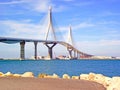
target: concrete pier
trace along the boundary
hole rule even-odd
[[[73,48],[69,47],[67,49],[69,52],[69,56],[72,60],[73,57],[72,54]]]
[[[45,44],[48,48],[48,52],[50,59],[53,59],[53,53],[52,51],[53,47],[58,43],[51,43],[50,44],[52,44],[52,46],[49,46],[49,44],[50,43],[48,43],[45,43]]]
[[[20,42],[20,59],[23,60],[25,59],[25,41],[21,41],[23,42]]]
[[[77,52],[78,51],[74,50],[74,58],[77,58],[76,54]]]
[[[80,55],[77,51],[77,59],[80,59]]]
[[[38,42],[34,42],[34,51],[35,49],[34,56],[35,60],[37,60],[37,46]]]

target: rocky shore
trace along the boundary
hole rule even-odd
[[[40,78],[44,79],[42,78],[47,79],[53,79],[51,80],[56,79],[60,79],[58,81],[62,79],[63,80],[74,80],[72,79],[79,81],[83,80],[84,81],[92,82],[97,83],[102,85],[107,89],[105,90],[116,90],[120,90],[120,77],[111,77],[113,78],[105,76],[101,74],[90,73],[88,74],[82,74],[79,76],[71,76],[71,78],[68,74],[64,74],[61,79],[57,74],[50,75],[46,74],[39,74],[37,78],[41,79]],[[31,78],[35,77],[36,78],[32,72],[26,72],[22,74],[14,74],[10,72],[5,73],[5,74],[1,72],[0,73],[0,77],[3,78],[3,77],[12,78],[10,77],[14,78],[12,77],[18,78],[31,77]],[[100,90],[104,90],[106,89],[103,89]],[[90,89],[93,90],[95,89]],[[72,90],[74,90],[73,88]],[[90,90],[89,88],[88,90]],[[96,90],[98,90],[97,88]],[[1,79],[0,80],[1,82]]]

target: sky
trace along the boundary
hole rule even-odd
[[[57,41],[61,40],[67,42],[67,39],[69,30],[69,26],[71,26],[72,30],[72,34],[74,43],[74,46],[81,51],[92,55],[101,56],[120,56],[120,1],[118,0],[0,0],[0,37],[9,37],[24,38],[45,39],[45,35],[48,18],[48,12],[50,5],[52,8],[52,14],[53,26],[58,37]],[[10,58],[15,57],[13,58],[19,57],[20,46],[19,43],[14,44],[10,44],[0,43],[0,58]],[[26,43],[26,57],[30,57],[34,55],[34,44],[32,43]],[[57,55],[62,55],[67,54],[67,51],[65,47],[58,45],[54,47],[54,54]],[[44,45],[40,43],[38,46],[38,55],[43,55],[43,56],[47,55],[47,49]]]

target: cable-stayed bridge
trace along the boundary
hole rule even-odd
[[[49,19],[48,17],[47,31],[45,36],[45,40],[34,39],[18,38],[2,37],[0,37],[0,42],[9,44],[20,43],[20,59],[25,59],[25,48],[24,50],[25,46],[25,43],[28,42],[34,42],[34,50],[35,48],[34,53],[34,58],[37,59],[37,44],[39,43],[43,43],[48,49],[48,54],[50,55],[48,55],[50,59],[53,59],[53,50],[52,52],[53,47],[57,45],[58,44],[62,45],[67,48],[67,49],[69,53],[69,58],[71,59],[75,58],[79,59],[84,57],[87,58],[93,56],[91,55],[80,51],[76,48],[74,46],[72,35],[71,27],[70,25],[68,40],[69,43],[62,41],[57,40],[55,32],[53,25],[52,16],[52,12],[50,7],[49,9],[48,15]],[[49,40],[48,36],[49,37],[50,30],[52,32],[53,36],[53,40]],[[74,52],[74,55],[71,53]]]

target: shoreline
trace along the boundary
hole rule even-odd
[[[66,88],[70,88],[64,85],[69,83],[71,87],[70,90],[80,90],[81,87],[81,90],[119,90],[120,88],[120,76],[116,76],[111,78],[112,77],[108,77],[101,74],[90,73],[88,74],[80,74],[80,76],[73,76],[71,77],[67,74],[63,74],[62,78],[61,78],[56,74],[50,75],[42,73],[37,76],[39,77],[35,77],[33,73],[31,72],[26,72],[22,74],[14,74],[10,72],[5,73],[5,74],[1,72],[0,73],[0,85],[6,86],[4,85],[8,84],[12,84],[10,83],[13,82],[13,87],[14,85],[14,81],[17,88],[19,84],[20,85],[25,83],[26,81],[27,85],[31,85],[34,83],[32,82],[36,83],[37,86],[35,88],[39,86],[40,85],[38,84],[42,85],[39,83],[44,83],[42,84],[46,87],[52,87],[51,89],[47,88],[49,89],[43,89],[46,90],[69,90],[67,89],[63,89]],[[62,84],[60,83],[64,83],[61,87],[61,89],[53,89],[55,88],[60,86],[57,86]],[[16,90],[14,89],[13,89],[14,88],[10,86],[8,87],[12,89],[9,89],[9,90]],[[8,90],[8,89],[3,89],[6,88],[7,87],[2,87],[4,88],[1,90]],[[46,86],[46,84],[51,84],[50,86]],[[71,89],[72,87],[77,88],[75,89]],[[33,88],[31,89],[29,89],[30,90],[34,90]],[[25,88],[25,86],[23,85],[23,88]],[[97,88],[100,87],[102,88],[100,89]],[[35,82],[34,81],[35,79],[37,81]],[[97,84],[98,86],[98,87],[96,87]],[[17,81],[21,80],[20,81],[20,82]],[[46,81],[45,82],[45,83],[42,82]],[[23,89],[20,90],[24,90],[24,89]],[[17,90],[19,89],[15,89]],[[26,90],[27,90],[26,88],[25,90]]]

